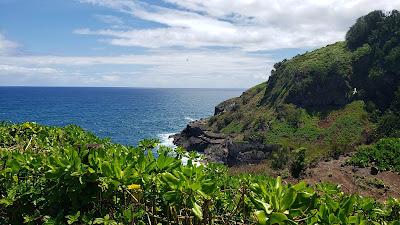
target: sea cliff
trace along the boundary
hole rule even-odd
[[[215,112],[212,117],[189,123],[185,129],[174,137],[174,143],[189,150],[203,152],[209,160],[222,162],[230,165],[256,163],[274,156],[278,160],[286,160],[276,157],[286,152],[291,152],[304,147],[307,162],[309,163],[355,151],[360,145],[373,143],[383,137],[400,137],[400,31],[400,19],[399,12],[384,13],[380,11],[375,11],[358,19],[346,34],[346,40],[276,63],[268,80],[244,92],[241,96],[224,101],[215,107]]]

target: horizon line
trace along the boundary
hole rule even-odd
[[[6,87],[13,88],[112,88],[141,89],[247,89],[245,90],[252,88],[250,87],[200,87],[144,87],[124,86],[51,86],[21,85],[0,85],[0,88],[8,88]]]

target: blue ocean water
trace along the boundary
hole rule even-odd
[[[167,89],[121,88],[98,88],[76,87],[0,87],[0,121],[22,122],[33,121],[47,125],[63,126],[70,124],[75,124],[102,137],[110,137],[113,141],[123,144],[135,145],[140,140],[144,138],[159,138],[164,144],[171,145],[168,135],[181,131],[190,120],[204,118],[213,115],[215,105],[227,99],[240,95],[245,90],[241,89]]]

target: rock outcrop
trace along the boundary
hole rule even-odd
[[[215,162],[220,162],[229,165],[233,165],[247,163],[257,163],[267,158],[273,150],[280,148],[276,145],[270,145],[254,142],[235,142],[232,136],[226,135],[219,133],[214,133],[208,125],[208,120],[204,120],[191,121],[184,130],[180,133],[173,135],[175,145],[181,146],[189,151],[196,151],[205,154],[207,160]]]
[[[237,110],[235,109],[239,108],[239,106],[236,102],[236,100],[239,98],[233,98],[222,102],[215,107],[215,110],[214,115],[218,115],[225,112]]]

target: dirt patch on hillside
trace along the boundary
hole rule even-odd
[[[321,128],[327,128],[331,126],[333,122],[334,121],[328,118],[324,118],[326,119],[321,120],[318,122],[318,126]]]
[[[231,167],[229,169],[230,175],[247,174],[260,174],[274,177],[281,176],[284,181],[290,183],[296,183],[302,180],[310,184],[315,184],[321,182],[325,182],[335,184],[340,184],[344,192],[354,194],[358,194],[364,196],[372,197],[378,200],[383,201],[390,197],[400,198],[400,175],[396,173],[387,171],[380,171],[375,175],[371,175],[371,168],[360,168],[348,165],[345,162],[350,158],[343,156],[336,160],[324,161],[320,162],[313,167],[307,169],[301,179],[296,179],[291,177],[289,172],[287,169],[278,171],[271,169],[271,162],[266,160],[259,164],[250,164]]]
[[[315,167],[307,169],[303,178],[302,179],[308,183],[313,184],[320,182],[327,182],[341,185],[344,192],[349,193],[355,193],[364,196],[368,196],[380,200],[384,200],[390,197],[400,198],[400,175],[396,173],[387,171],[380,171],[375,175],[371,175],[371,168],[360,168],[344,164],[349,157],[342,157],[337,160],[334,160],[318,163]],[[292,179],[287,179],[290,181],[295,181]]]

